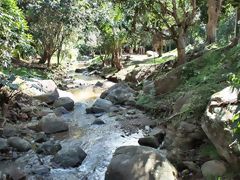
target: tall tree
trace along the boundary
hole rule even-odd
[[[18,56],[21,52],[22,51],[26,50],[27,46],[30,46],[31,37],[28,33],[27,35],[28,27],[28,26],[22,11],[21,10],[17,5],[16,0],[1,0],[0,3],[0,62],[3,63],[10,62],[10,61],[14,55],[14,54]]]
[[[161,33],[162,37],[168,39],[173,39],[175,42],[177,47],[178,57],[178,63],[176,64],[180,65],[185,63],[186,54],[185,50],[186,44],[186,35],[187,31],[189,28],[194,22],[195,17],[197,12],[196,0],[189,0],[185,1],[179,0],[174,0],[164,1],[158,0],[153,2],[150,10],[151,10],[156,17],[155,18],[159,19],[161,27],[160,26],[161,31],[158,32]]]
[[[80,25],[83,18],[81,17],[80,13],[83,12],[81,8],[84,4],[84,1],[66,0],[53,1],[45,0],[41,0],[37,1],[27,0],[30,2],[21,4],[25,11],[28,21],[30,25],[30,31],[35,41],[35,45],[38,52],[41,56],[40,64],[47,62],[48,66],[50,66],[51,59],[54,53],[57,52],[57,57],[59,62],[59,59],[63,44],[66,39],[77,26]]]
[[[207,43],[210,44],[214,43],[216,40],[216,34],[217,26],[220,14],[221,14],[221,11],[223,0],[207,0],[207,4],[208,8],[207,12],[208,16],[207,29]]]

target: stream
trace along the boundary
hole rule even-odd
[[[107,89],[114,84],[104,80],[96,76],[89,76],[84,73],[78,74],[73,71],[75,70],[70,70],[67,76],[72,76],[74,80],[72,84],[81,84],[81,87],[68,90],[68,92],[72,93],[75,104],[74,111],[68,114],[63,115],[64,120],[70,123],[70,127],[69,132],[55,135],[55,139],[59,139],[63,148],[71,148],[72,145],[78,144],[87,154],[87,156],[80,166],[76,168],[66,169],[51,169],[51,177],[55,180],[73,180],[77,179],[96,180],[103,180],[107,169],[107,167],[116,148],[127,145],[138,145],[138,139],[144,136],[141,130],[135,133],[126,135],[124,130],[122,129],[119,121],[116,121],[116,117],[112,117],[108,112],[98,118],[102,120],[106,123],[102,125],[92,125],[92,124],[96,118],[93,114],[86,114],[86,108],[91,106],[95,100],[95,99],[99,97],[103,91]],[[100,81],[103,85],[102,87],[96,87],[95,84]],[[123,111],[127,108],[120,107]]]

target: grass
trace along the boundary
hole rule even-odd
[[[153,111],[159,112],[156,108],[162,104],[165,104],[166,106],[171,108],[177,99],[183,95],[192,92],[192,95],[189,103],[182,108],[179,115],[172,119],[177,125],[180,121],[188,119],[193,120],[200,119],[207,106],[210,96],[214,93],[220,90],[228,85],[228,77],[230,73],[239,73],[239,65],[240,49],[240,45],[239,45],[229,50],[225,51],[222,49],[213,49],[204,54],[203,56],[186,64],[182,66],[181,77],[181,83],[173,92],[167,93],[158,97],[149,97],[149,95],[144,94],[140,95],[138,101],[138,105],[144,108],[148,109],[152,107]],[[161,76],[155,78],[157,79],[163,77]],[[151,101],[152,98],[155,101]],[[160,121],[163,119],[161,117]]]
[[[15,68],[5,68],[0,70],[0,72],[1,72],[6,75],[13,74],[17,76],[23,77],[26,78],[31,78],[35,77],[45,79],[48,77],[48,73],[46,71],[37,69],[22,67],[19,67]]]
[[[152,59],[151,59],[144,64],[160,64],[173,60],[177,59],[176,58],[176,56],[172,55],[167,55],[160,57]]]

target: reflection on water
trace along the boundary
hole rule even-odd
[[[88,87],[81,87],[76,89],[72,89],[67,92],[71,92],[73,94],[75,102],[80,102],[90,104],[97,98],[99,97],[104,90],[103,88],[96,87],[90,86],[86,86]]]

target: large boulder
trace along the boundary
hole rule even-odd
[[[69,127],[68,127],[67,123],[66,123],[60,118],[59,118],[54,114],[50,114],[48,115],[43,117],[39,123],[38,125],[42,131],[46,133],[47,134],[51,134],[61,132],[68,131]]]
[[[62,147],[61,146],[59,143],[55,143],[54,141],[48,141],[44,143],[39,146],[36,150],[37,153],[39,154],[50,155],[54,155],[60,150],[61,150]]]
[[[134,101],[135,93],[137,93],[126,84],[124,83],[119,83],[117,84],[116,84],[106,91],[102,93],[100,97],[103,99],[106,99],[110,101],[114,104],[123,104],[127,102]]]
[[[240,151],[238,143],[234,143],[235,139],[234,128],[237,128],[237,123],[232,122],[234,115],[240,113],[239,108],[238,97],[240,90],[232,87],[227,87],[221,91],[212,95],[211,99],[201,123],[202,128],[205,133],[215,147],[219,155],[223,157],[227,162],[233,166],[237,167],[240,162],[239,157]]]
[[[50,104],[48,103],[52,103],[59,98],[59,94],[56,88],[54,91],[45,93],[41,95],[35,96],[35,98],[41,101]]]
[[[86,109],[87,113],[98,113],[107,112],[109,111],[111,106],[113,105],[112,102],[105,99],[104,99],[98,98],[100,99],[97,99],[94,103],[92,107]]]
[[[19,137],[9,137],[7,141],[9,146],[10,146],[17,149],[17,151],[24,152],[25,152],[31,149],[31,144],[27,141],[26,140]]]
[[[61,167],[65,168],[74,167],[78,167],[80,165],[87,155],[78,145],[75,145],[68,148],[64,148],[57,153],[51,161],[52,162],[60,166]]]
[[[70,111],[74,109],[74,102],[71,98],[67,97],[62,97],[58,99],[54,102],[53,106],[56,108],[59,107],[63,107],[67,110]]]
[[[159,143],[156,137],[152,136],[148,136],[146,137],[140,138],[138,141],[139,144],[143,146],[148,146],[154,148],[158,148],[160,144]]]
[[[47,93],[54,92],[57,88],[57,86],[53,80],[42,80],[31,78],[33,79],[23,80],[19,80],[21,85],[21,88],[25,94],[27,94],[31,96],[35,96],[42,95]]]
[[[177,179],[177,172],[173,165],[162,155],[161,155],[159,151],[149,147],[139,146],[125,146],[118,148],[115,152],[108,168],[105,176],[105,180],[140,180],[138,179],[144,180],[148,180],[152,179],[153,180],[158,179],[169,180],[173,180]]]
[[[201,169],[202,173],[205,178],[211,178],[223,176],[226,172],[227,169],[225,163],[223,161],[217,160],[210,160],[212,161],[208,161],[204,163],[201,167]]]

